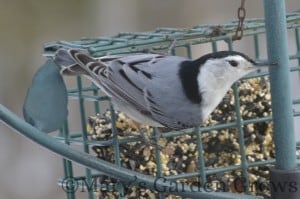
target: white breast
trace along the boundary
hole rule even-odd
[[[228,80],[227,78],[223,78],[219,76],[217,77],[212,71],[208,70],[204,67],[200,68],[200,72],[197,78],[197,79],[199,86],[199,91],[201,95],[202,99],[201,104],[201,108],[202,116],[203,120],[205,120],[221,101],[226,93],[230,88],[233,82]]]

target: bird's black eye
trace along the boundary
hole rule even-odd
[[[237,67],[238,66],[238,62],[234,60],[228,60],[228,63],[233,67]]]

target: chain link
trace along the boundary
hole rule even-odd
[[[239,20],[238,23],[235,33],[235,35],[233,35],[232,40],[240,40],[243,36],[243,30],[244,20],[246,16],[245,1],[246,0],[241,0],[241,4],[237,11],[237,15]]]

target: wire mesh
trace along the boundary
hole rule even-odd
[[[182,131],[170,131],[162,133],[160,138],[170,139],[184,135],[189,135],[194,136],[197,147],[197,163],[196,168],[191,172],[184,172],[174,175],[165,175],[162,166],[162,155],[158,146],[153,150],[155,154],[155,159],[157,167],[155,175],[175,182],[177,180],[197,178],[198,185],[203,189],[209,177],[230,171],[239,171],[242,181],[243,188],[242,192],[249,195],[253,194],[253,188],[249,178],[249,169],[273,164],[276,160],[273,158],[251,161],[246,153],[245,138],[245,126],[252,124],[272,123],[272,116],[268,115],[261,117],[246,118],[241,114],[240,89],[241,82],[236,82],[232,88],[232,94],[234,101],[235,118],[229,121],[222,123],[212,124]],[[84,38],[79,41],[75,41],[69,42],[65,41],[51,42],[46,44],[44,50],[44,56],[51,57],[60,48],[77,48],[85,50],[91,55],[96,57],[113,54],[145,53],[155,51],[165,51],[176,38],[175,45],[171,53],[175,56],[180,50],[180,53],[184,52],[185,56],[192,57],[195,47],[207,44],[210,44],[211,51],[219,51],[219,43],[225,41],[226,48],[230,50],[234,49],[232,37],[235,33],[237,22],[232,22],[224,25],[201,25],[188,29],[166,28],[159,28],[151,32],[133,33],[120,33],[114,36],[93,38]],[[129,143],[134,143],[140,140],[135,137],[131,137],[120,139],[117,136],[120,130],[116,125],[118,115],[114,111],[113,106],[109,103],[109,107],[111,114],[111,129],[113,137],[106,140],[92,140],[87,130],[88,121],[85,109],[86,103],[93,103],[95,113],[100,113],[102,109],[102,102],[109,102],[109,99],[101,94],[97,87],[92,84],[84,85],[80,77],[76,77],[76,87],[69,89],[69,96],[78,100],[78,104],[80,111],[80,120],[82,128],[78,131],[74,132],[69,132],[69,123],[67,122],[61,130],[59,135],[55,138],[69,145],[78,144],[82,144],[82,150],[86,153],[91,153],[91,147],[100,147],[113,146],[113,160],[115,165],[122,166],[122,155],[120,151],[120,146]],[[204,133],[209,133],[223,130],[221,129],[233,129],[237,132],[239,152],[238,157],[239,163],[225,166],[211,167],[204,157],[205,149],[202,137]],[[96,172],[86,168],[84,176],[76,176],[73,170],[73,164],[70,160],[63,159],[64,177],[58,181],[61,186],[72,186],[64,184],[66,178],[72,178],[76,180],[77,186],[81,185],[86,188],[90,185],[95,186],[93,191],[87,191],[89,198],[101,197],[94,194],[103,191],[114,191],[119,198],[129,197],[126,194],[128,187],[124,186],[121,179],[116,176],[113,177],[119,180],[111,182],[108,187],[101,183],[96,183],[92,180],[107,174],[100,172]],[[261,50],[263,48],[259,40],[260,36],[265,34],[264,19],[247,19],[244,23],[244,36],[252,40],[254,46],[253,51],[256,59],[262,59]],[[300,34],[299,30],[300,24],[300,11],[286,15],[288,29],[294,33],[294,42],[296,51],[290,54],[290,60],[298,60],[298,64],[290,67],[291,72],[298,72],[300,69]],[[264,78],[268,76],[268,72],[260,71],[256,73],[249,75],[241,81],[256,78]],[[166,198],[170,196],[163,191],[156,192],[160,198]],[[67,192],[67,198],[76,198],[76,191]],[[300,104],[300,99],[293,99],[293,105]],[[294,110],[294,116],[300,116],[300,111]],[[155,133],[159,129],[154,129],[153,137],[155,137]],[[176,191],[170,193],[175,197]],[[137,186],[143,188],[141,184]]]

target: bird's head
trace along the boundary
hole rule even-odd
[[[201,71],[205,73],[213,74],[213,76],[221,81],[228,81],[232,83],[237,80],[244,76],[261,68],[264,66],[268,66],[270,65],[267,61],[257,62],[250,58],[246,55],[242,53],[234,51],[218,51],[220,52],[211,53],[203,56],[198,60],[202,60]]]
[[[263,66],[271,65],[267,62],[257,62],[242,53],[234,51],[220,51],[208,54],[207,54],[194,61],[193,65],[194,64],[200,67],[198,72],[197,79],[199,94],[202,100],[201,103],[202,118],[205,119],[213,110],[219,103],[222,99],[233,83],[242,77],[250,73],[255,71]]]

